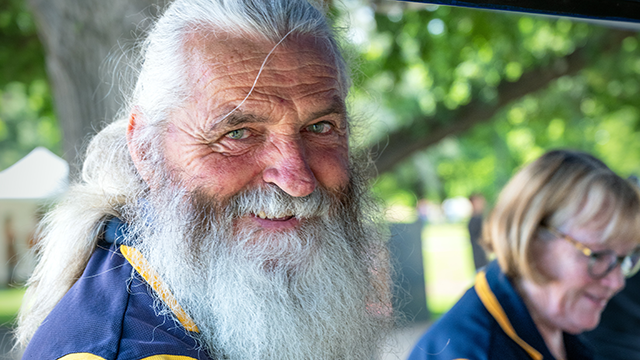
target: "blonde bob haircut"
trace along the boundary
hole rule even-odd
[[[542,284],[549,280],[536,270],[531,254],[532,243],[536,241],[547,241],[550,237],[544,228],[583,228],[592,229],[602,234],[601,243],[610,244],[622,242],[636,244],[640,243],[640,194],[636,185],[618,176],[601,161],[591,155],[583,152],[567,150],[554,150],[545,154],[519,171],[503,189],[493,210],[483,226],[483,240],[486,247],[494,252],[503,272],[512,279],[526,278]]]

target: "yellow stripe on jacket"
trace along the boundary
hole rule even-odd
[[[133,267],[147,282],[158,294],[163,302],[169,306],[169,307],[186,330],[193,332],[199,332],[198,328],[195,323],[185,311],[181,307],[170,291],[162,281],[157,273],[137,249],[123,245],[119,246],[121,252],[127,260]]]
[[[89,353],[76,353],[72,354],[66,355],[57,360],[107,360],[103,358]],[[197,360],[194,358],[186,356],[166,355],[155,355],[148,357],[139,360]]]
[[[481,301],[485,307],[498,323],[506,334],[525,350],[533,360],[542,360],[543,356],[536,350],[517,335],[506,314],[495,295],[491,290],[484,271],[480,271],[476,276],[474,287]]]

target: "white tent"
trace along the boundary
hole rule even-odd
[[[66,190],[68,183],[68,179],[69,167],[66,161],[57,156],[47,149],[43,147],[38,147],[13,165],[0,173],[0,199],[11,199],[34,200],[38,201],[51,198],[62,193]]]
[[[24,281],[33,269],[34,259],[29,249],[33,242],[34,229],[38,220],[38,212],[43,204],[51,201],[66,191],[68,184],[69,167],[66,161],[57,156],[47,149],[42,147],[38,147],[13,165],[0,173],[0,285],[8,283],[10,279],[20,282]]]

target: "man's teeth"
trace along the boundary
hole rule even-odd
[[[267,215],[264,211],[259,211],[261,212],[254,214],[258,217],[262,219],[280,219],[293,216],[293,214],[289,213],[276,216],[272,217],[268,216]]]

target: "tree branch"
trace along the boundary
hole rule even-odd
[[[578,49],[571,54],[553,61],[550,66],[534,69],[524,74],[515,82],[502,82],[497,88],[497,101],[490,104],[485,103],[477,99],[452,111],[440,111],[434,116],[413,120],[413,124],[429,124],[429,130],[425,137],[421,131],[416,131],[415,126],[404,128],[392,133],[386,138],[373,145],[372,149],[379,151],[379,155],[374,159],[379,173],[383,173],[392,170],[394,166],[398,164],[415,153],[428,147],[451,135],[459,134],[470,129],[477,124],[491,120],[498,111],[508,104],[527,95],[548,87],[551,82],[563,76],[575,74],[588,65],[586,53],[587,49],[583,47]],[[619,48],[624,38],[635,35],[635,32],[619,30],[611,30],[612,36],[603,38],[606,43],[601,51],[611,51]],[[438,119],[452,119],[446,123]]]

